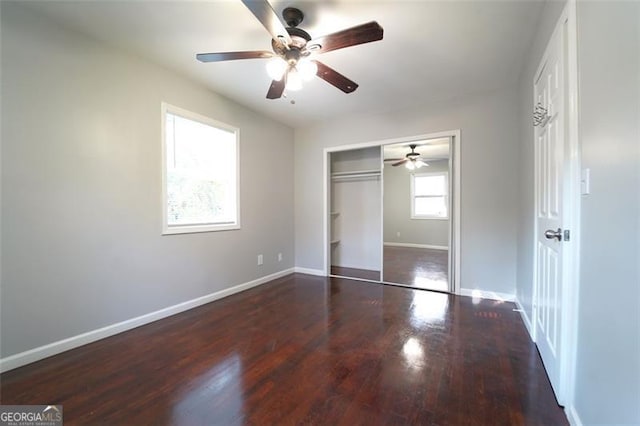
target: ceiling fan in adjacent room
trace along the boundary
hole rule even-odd
[[[314,59],[318,54],[383,39],[383,29],[377,22],[373,21],[314,39],[298,26],[303,20],[304,16],[300,9],[289,7],[284,9],[282,15],[287,26],[284,26],[267,0],[242,0],[243,4],[249,9],[272,36],[272,51],[253,51],[202,53],[195,55],[200,62],[218,62],[231,60],[269,58],[267,65],[267,71],[273,80],[267,94],[267,99],[279,99],[285,90],[298,90],[302,88],[302,81],[311,79],[315,75],[346,93],[352,93],[359,85],[321,62]]]
[[[423,167],[424,166],[428,166],[427,161],[428,159],[421,157],[420,153],[415,152],[416,144],[410,144],[409,147],[412,151],[405,155],[405,158],[399,159],[398,158],[392,159],[385,159],[384,162],[393,162],[391,165],[395,167],[398,166],[403,165],[410,170]]]

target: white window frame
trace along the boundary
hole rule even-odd
[[[208,232],[235,230],[240,229],[240,220],[241,216],[240,207],[240,164],[239,160],[240,148],[240,130],[236,127],[227,124],[193,112],[162,102],[161,105],[161,140],[162,197],[162,235]],[[189,225],[168,225],[167,162],[166,121],[166,114],[168,113],[175,115],[220,129],[235,133],[236,185],[236,220],[232,222]]]
[[[450,213],[449,196],[450,198],[449,178],[449,174],[446,170],[441,172],[410,173],[410,177],[411,197],[410,201],[411,205],[411,219],[426,220],[449,220]],[[445,186],[446,192],[444,196],[447,209],[447,216],[421,215],[417,215],[415,212],[415,201],[416,197],[415,192],[415,177],[424,177],[427,176],[444,176],[445,180]]]

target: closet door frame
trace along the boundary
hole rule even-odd
[[[432,133],[359,143],[348,144],[324,148],[323,153],[323,204],[324,218],[323,222],[324,260],[324,275],[329,277],[331,269],[330,213],[331,205],[330,200],[331,192],[331,153],[376,147],[381,148],[385,145],[400,143],[406,143],[417,140],[444,138],[449,137],[451,141],[450,151],[451,155],[450,163],[452,167],[450,171],[450,187],[453,193],[451,218],[452,222],[450,229],[450,243],[453,247],[449,252],[450,278],[449,282],[450,292],[454,294],[460,294],[460,158],[461,133],[459,129]],[[383,282],[382,278],[384,270],[383,254],[384,246],[382,240],[380,246],[380,253],[381,269],[379,282]],[[380,206],[381,221],[380,227],[383,234],[383,202]],[[382,173],[384,159],[381,151],[380,162],[380,169]],[[381,195],[382,195],[384,180],[381,172]]]

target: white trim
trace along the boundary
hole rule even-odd
[[[461,288],[459,293],[461,296],[478,297],[482,299],[486,299],[507,302],[515,302],[515,295],[506,293],[497,292],[474,289]]]
[[[387,242],[383,242],[384,246],[404,247],[413,248],[421,248],[439,250],[447,250],[450,248],[447,246],[435,245],[421,244],[409,243]]]
[[[330,174],[330,154],[326,148],[323,152],[323,211],[324,215],[323,226],[324,257],[323,262],[324,268],[323,275],[327,277],[330,273],[331,253],[331,247],[333,239],[329,234],[330,230],[330,222],[332,218],[330,200],[331,195]]]
[[[580,272],[580,240],[581,206],[580,184],[581,176],[581,165],[579,131],[578,96],[577,22],[576,0],[569,0],[563,12],[563,16],[567,23],[567,40],[568,58],[567,69],[568,99],[569,105],[567,118],[569,153],[571,160],[568,180],[569,202],[570,208],[567,212],[569,223],[569,227],[565,222],[565,229],[569,228],[571,232],[571,241],[565,247],[565,252],[569,257],[563,270],[566,274],[564,278],[570,283],[564,290],[563,299],[564,303],[562,317],[563,324],[561,335],[562,341],[565,347],[561,354],[561,360],[563,367],[561,371],[562,394],[558,397],[562,403],[571,407],[576,424],[582,424],[573,406],[575,386],[575,364],[577,348],[578,310]]]
[[[240,221],[241,217],[240,204],[240,129],[236,127],[161,101],[161,152],[162,192],[161,200],[162,202],[161,210],[162,214],[162,228],[161,235],[170,235],[192,233],[224,231],[241,229]],[[236,182],[236,215],[235,220],[224,223],[191,224],[179,225],[168,225],[167,197],[167,163],[166,152],[167,148],[166,143],[166,114],[169,113],[175,115],[213,127],[231,132],[235,134]]]
[[[380,229],[380,235],[382,242],[379,248],[380,269],[380,273],[379,277],[382,282],[384,278],[384,225],[385,221],[384,206],[385,193],[384,189],[385,185],[384,176],[384,145],[379,145],[379,168],[381,173],[380,176],[380,203],[379,207],[380,213],[380,221],[379,225]]]
[[[453,196],[449,198],[451,204],[450,241],[453,246],[453,250],[449,250],[450,280],[450,292],[454,294],[460,294],[460,201],[461,197],[460,186],[460,167],[461,163],[460,152],[461,131],[457,129],[419,135],[381,140],[323,148],[323,209],[324,216],[323,225],[324,269],[326,277],[330,275],[330,252],[331,246],[329,232],[330,213],[329,208],[330,190],[329,177],[329,154],[336,152],[408,142],[427,139],[449,138],[452,143],[450,143],[450,174],[453,173],[453,177],[449,179],[449,184],[452,190]]]
[[[576,410],[574,405],[573,405],[566,407],[564,410],[568,421],[571,426],[582,426],[583,424]]]
[[[533,342],[533,328],[532,323],[525,309],[521,303],[516,295],[514,298],[514,303],[515,303],[527,330],[528,334]]]
[[[452,215],[449,216],[453,219],[450,223],[450,245],[453,244],[453,250],[449,250],[449,263],[451,269],[452,291],[455,294],[460,294],[461,282],[460,283],[461,271],[460,257],[461,249],[461,214],[460,210],[461,202],[461,151],[460,147],[461,141],[461,130],[456,130],[451,133],[450,137],[453,142],[450,147],[450,173],[453,172],[453,177],[449,181],[452,191],[450,191],[453,195],[450,199]]]
[[[171,306],[133,318],[74,336],[0,359],[0,372],[11,370],[69,350],[115,335],[185,311],[246,290],[290,274],[294,272],[294,267],[262,277],[254,280]]]
[[[293,270],[294,273],[298,273],[317,276],[327,276],[323,270],[317,269],[308,268],[300,267],[294,267]]]
[[[395,138],[365,142],[341,145],[337,146],[324,148],[324,152],[336,152],[373,147],[398,143],[403,143],[426,139],[436,139],[448,137],[459,134],[459,130],[448,130],[433,133]]]

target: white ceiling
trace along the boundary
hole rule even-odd
[[[384,146],[383,153],[385,160],[392,159],[400,159],[405,158],[405,155],[411,151],[410,145],[414,144],[416,145],[415,152],[419,153],[423,158],[434,159],[449,159],[449,138],[440,138],[436,139],[406,142]]]
[[[267,100],[265,96],[270,83],[263,59],[204,64],[195,60],[195,53],[207,52],[255,50],[270,50],[270,35],[239,0],[195,1],[134,1],[86,0],[82,1],[46,1],[28,2],[29,6],[70,27],[174,70],[237,102],[294,127],[346,115],[377,113],[437,104],[447,99],[467,96],[503,87],[515,83],[521,68],[543,5],[542,0],[460,1],[394,1],[372,0],[291,1],[273,0],[272,5],[279,14],[287,6],[299,7],[306,15],[301,26],[314,38],[376,19],[384,29],[384,40],[323,54],[318,59],[361,85],[354,93],[347,95],[318,78],[306,84],[302,91],[289,93],[288,99]]]

